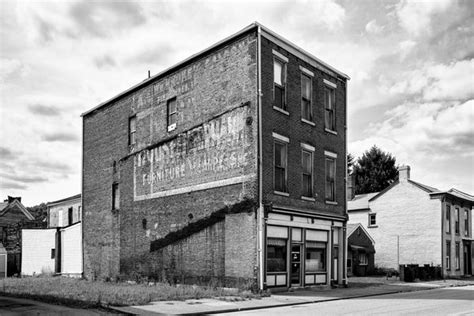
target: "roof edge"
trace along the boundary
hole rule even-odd
[[[63,202],[70,201],[82,198],[80,193],[63,199],[62,199],[50,202],[47,202],[46,204],[49,208],[49,206],[59,204]]]
[[[361,223],[354,223],[356,226],[354,228],[347,237],[348,238],[356,231],[358,227],[361,227],[365,234],[366,234],[373,244],[375,244],[375,241],[364,227]]]

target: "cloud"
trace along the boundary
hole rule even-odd
[[[40,39],[43,42],[49,42],[53,40],[54,34],[55,33],[57,32],[53,25],[45,21],[41,18],[40,17],[36,17],[36,21],[38,25],[38,31]]]
[[[0,183],[0,189],[9,190],[24,190],[28,188],[28,186],[24,185],[24,184],[7,181],[1,180]]]
[[[109,55],[105,55],[98,57],[94,58],[94,63],[98,69],[103,68],[116,66],[116,62],[113,57],[112,57]]]
[[[41,137],[42,140],[48,142],[75,142],[79,140],[79,139],[76,134],[64,132],[56,132],[54,133],[46,134]]]
[[[382,32],[384,28],[384,27],[377,24],[376,20],[372,20],[366,24],[365,29],[367,33],[374,34],[378,34]]]
[[[48,178],[40,176],[30,176],[24,175],[10,174],[0,173],[0,177],[8,179],[16,182],[31,183],[39,183],[48,181]]]
[[[83,1],[73,5],[70,10],[70,14],[80,31],[98,37],[105,37],[111,35],[112,32],[118,31],[143,24],[146,22],[146,18],[139,3],[135,2],[116,1],[116,2],[109,1],[105,2],[87,1]]]
[[[15,156],[14,152],[9,149],[4,147],[0,147],[0,158],[6,160],[8,160],[14,158]]]
[[[166,64],[175,53],[176,49],[170,45],[166,43],[159,43],[154,46],[143,49],[133,56],[126,61],[141,64],[151,64],[153,65],[158,63],[162,64]]]
[[[37,115],[48,116],[58,116],[61,114],[61,110],[55,106],[46,105],[38,104],[28,105],[28,110],[32,113]]]
[[[21,74],[24,70],[25,69],[23,63],[19,60],[15,58],[0,58],[0,83],[7,81],[7,79],[16,75],[21,75]]]
[[[56,161],[38,160],[34,162],[32,166],[37,167],[47,172],[63,173],[67,173],[71,172],[72,168],[68,164]]]
[[[416,36],[429,31],[431,28],[431,20],[433,15],[444,11],[452,4],[452,0],[402,0],[397,6],[396,13],[401,27],[406,30],[410,34]]]

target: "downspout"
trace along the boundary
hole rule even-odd
[[[348,106],[347,102],[348,98],[348,80],[346,80],[345,85],[345,125],[344,129],[345,145],[345,184],[344,188],[345,192],[345,199],[344,203],[345,209],[346,220],[343,225],[343,240],[344,244],[343,245],[344,249],[342,267],[343,265],[343,273],[342,280],[343,284],[347,286],[348,282],[347,273],[347,259],[348,249],[347,230],[348,212],[347,214],[348,196],[348,192],[347,188],[348,180],[348,169],[347,165],[348,161],[347,159],[348,141],[347,131],[348,129]],[[354,185],[354,183],[351,184]],[[352,192],[351,195],[352,198]]]
[[[258,244],[257,259],[259,271],[258,285],[260,290],[264,290],[264,274],[265,270],[264,263],[264,217],[263,194],[263,186],[262,155],[263,152],[262,147],[262,102],[261,79],[261,27],[257,23],[257,81],[258,87],[257,96],[258,118],[258,205],[259,203],[257,224],[258,228],[258,237],[257,235]]]

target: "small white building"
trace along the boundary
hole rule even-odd
[[[22,229],[22,275],[34,275],[48,273],[75,276],[82,276],[82,234],[81,211],[81,195],[79,194],[68,198],[48,203],[48,213],[47,218],[48,224],[48,228],[44,229]]]

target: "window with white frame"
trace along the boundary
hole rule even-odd
[[[326,271],[326,254],[327,244],[323,242],[306,241],[306,248],[305,267],[306,272],[321,272]]]
[[[368,258],[366,253],[359,253],[358,258],[359,256],[359,265],[368,265]]]
[[[275,56],[274,61],[274,100],[274,106],[283,110],[287,111],[286,100],[286,63]]]
[[[326,155],[325,160],[325,197],[326,201],[333,202],[335,202],[336,198],[336,194],[335,190],[336,188],[335,184],[336,174],[336,155],[331,153],[325,152]]]
[[[451,253],[451,241],[447,240],[449,241],[446,241],[446,260],[445,265],[446,263],[446,269],[450,271],[451,265],[450,266],[451,261],[450,257]]]
[[[469,212],[466,208],[464,211],[464,235],[466,236],[470,236],[470,232],[469,217]]]
[[[370,214],[369,215],[369,225],[367,226],[372,227],[373,227],[377,225],[376,222],[376,214],[374,213]]]
[[[336,122],[335,109],[336,105],[335,100],[335,91],[336,85],[330,82],[325,80],[324,94],[325,114],[325,128],[328,130],[332,131],[336,131]]]
[[[312,197],[313,195],[313,151],[304,148],[303,150],[302,148],[302,196],[307,197]]]
[[[455,233],[459,235],[460,225],[459,208],[457,206],[455,209],[455,216],[454,214],[455,220]]]
[[[446,205],[446,214],[445,229],[446,233],[450,233],[451,231],[451,209],[450,205]]]
[[[129,145],[134,145],[136,142],[136,116],[133,116],[129,118]]]
[[[280,192],[288,192],[287,185],[287,144],[289,141],[289,139],[283,136],[274,133],[274,190]]]
[[[176,128],[177,118],[177,105],[176,98],[173,98],[167,101],[167,127],[168,131],[172,131]]]
[[[301,102],[302,114],[302,118],[308,121],[312,121],[312,78],[308,75],[304,73],[301,76],[301,95],[302,99]]]

